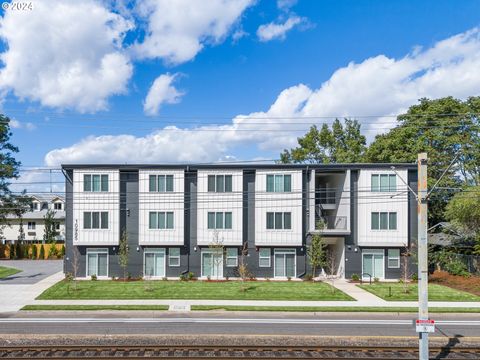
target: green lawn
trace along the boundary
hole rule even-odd
[[[21,272],[21,270],[13,268],[8,267],[0,266],[0,279],[4,278],[17,273]]]
[[[77,290],[73,289],[74,285],[62,280],[39,295],[38,299],[165,299],[211,299],[234,300],[333,300],[354,300],[339,290],[332,288],[329,284],[318,282],[299,282],[295,281],[275,282],[253,281],[243,284],[239,281],[217,282],[195,281],[134,281],[130,282],[112,281],[78,281]]]
[[[387,301],[416,301],[418,298],[418,289],[417,284],[408,284],[408,293],[405,293],[403,284],[397,283],[377,283],[379,284],[365,285],[356,285],[361,288]],[[467,302],[480,301],[480,297],[472,294],[436,284],[429,284],[429,301],[454,301]]]
[[[169,306],[167,305],[26,305],[20,310],[27,311],[87,311],[110,310],[126,310],[133,311],[131,310],[154,311],[163,311],[168,310]]]
[[[212,311],[216,310],[231,311],[258,311],[271,312],[275,311],[282,312],[370,312],[401,313],[418,313],[418,308],[414,307],[356,307],[352,306],[346,307],[343,306],[339,307],[326,306],[328,307],[305,307],[295,306],[291,307],[271,306],[234,306],[226,305],[228,306],[204,305],[191,305],[191,311]],[[432,307],[428,309],[432,313],[480,313],[480,308],[450,308]]]

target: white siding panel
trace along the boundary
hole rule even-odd
[[[83,169],[81,170],[74,170],[73,175],[73,222],[74,228],[73,241],[74,245],[118,245],[120,236],[119,223],[119,170],[103,170],[97,169],[93,170]],[[83,174],[107,174],[109,177],[109,187],[108,192],[83,192]],[[108,220],[109,220],[108,229],[83,229],[83,213],[92,211],[106,211],[109,213]]]
[[[184,170],[149,170],[139,170],[139,245],[174,245],[176,246],[184,244]],[[149,229],[149,212],[162,212],[174,212],[174,229]],[[149,175],[173,175],[173,192],[149,192]]]
[[[243,213],[243,170],[236,170],[227,169],[225,170],[199,170],[197,174],[198,178],[197,187],[197,245],[209,245],[214,241],[216,236],[218,236],[218,240],[225,245],[242,245]],[[208,212],[232,212],[232,229],[215,230],[208,229]],[[213,192],[208,192],[208,175],[232,175],[232,192],[221,193]]]
[[[359,174],[357,199],[358,203],[358,246],[366,246],[399,247],[408,243],[408,194],[406,185],[397,177],[397,192],[371,192],[371,174],[395,174],[395,172],[388,170],[361,170]],[[397,230],[371,230],[371,212],[397,212]],[[406,182],[408,174],[406,170],[397,170],[397,172]]]
[[[255,246],[302,246],[303,242],[302,235],[302,215],[303,211],[302,206],[302,170],[256,170],[255,191]],[[291,174],[291,192],[266,192],[266,179],[267,174]],[[291,217],[292,225],[290,230],[267,230],[266,223],[267,212],[291,212]]]

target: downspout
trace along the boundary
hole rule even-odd
[[[304,271],[300,274],[298,276],[299,278],[303,278],[306,274],[307,270],[307,248],[306,239],[307,235],[308,223],[306,220],[306,216],[302,216],[304,224],[303,223],[303,228],[305,235],[305,243],[304,250],[304,259],[305,257],[304,266]],[[307,178],[307,182],[306,191],[302,194],[309,194],[309,185],[308,187],[310,174],[309,171],[309,167],[307,164],[306,170]],[[306,205],[305,203],[306,208],[304,209],[303,214],[307,214],[307,210],[309,214],[310,209],[309,204],[309,196],[306,196]]]
[[[189,240],[189,246],[187,249],[187,269],[180,273],[183,275],[189,272],[190,272],[190,261],[191,245]],[[189,219],[187,220],[190,220],[191,213],[191,193],[189,190],[189,206],[190,210],[189,215]],[[186,169],[186,173],[189,173],[189,165],[187,165]],[[185,189],[185,180],[186,176],[184,176],[184,191]],[[185,238],[184,240],[184,248],[185,246]],[[185,197],[185,192],[184,195]],[[190,237],[190,232],[189,235]]]

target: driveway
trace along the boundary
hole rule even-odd
[[[10,284],[14,285],[19,284],[34,284],[50,276],[63,270],[63,260],[0,260],[0,266],[12,267],[23,271],[0,280],[0,284],[5,285]]]

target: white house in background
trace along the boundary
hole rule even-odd
[[[58,234],[55,239],[59,242],[65,241],[65,201],[63,196],[56,194],[34,194],[28,196],[32,198],[30,206],[30,210],[23,214],[21,218],[11,215],[8,218],[8,225],[5,225],[2,230],[2,243],[9,243],[18,241],[20,230],[20,225],[22,222],[25,236],[24,240],[33,242],[42,241],[45,231],[45,216],[49,210],[54,211],[54,217],[56,224],[56,230]]]

